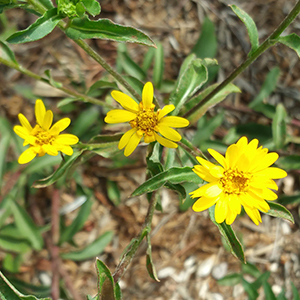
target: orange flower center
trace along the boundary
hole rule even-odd
[[[143,110],[145,109],[140,109],[138,113],[137,112],[137,116],[132,122],[131,120],[130,125],[133,127],[137,127],[138,131],[143,131],[141,132],[151,134],[154,130],[158,123],[157,112],[154,112],[153,109]]]
[[[52,135],[47,131],[43,129],[38,125],[36,125],[33,129],[31,133],[35,138],[36,136],[36,144],[41,146],[46,144],[50,144],[55,140],[55,136]]]
[[[225,193],[230,194],[239,194],[246,191],[249,184],[249,183],[251,176],[242,171],[240,171],[236,169],[229,169],[224,172],[224,176],[220,179],[220,182],[222,186]]]

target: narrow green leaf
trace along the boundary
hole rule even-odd
[[[194,52],[198,58],[214,58],[217,52],[217,40],[215,32],[215,26],[213,22],[207,17],[206,17],[202,25],[200,36],[192,50],[193,54]]]
[[[13,201],[10,202],[12,212],[16,226],[20,232],[22,237],[23,237],[29,241],[34,249],[37,250],[41,250],[44,242],[38,227],[35,224],[29,215],[24,208],[20,206],[17,202]]]
[[[192,168],[188,167],[179,168],[175,167],[167,170],[159,174],[152,177],[145,182],[141,185],[132,193],[131,197],[135,197],[143,194],[146,193],[152,192],[158,189],[166,184],[167,182],[172,184],[176,184],[181,183],[186,181],[189,182],[193,182],[198,184],[203,183],[203,180],[198,177],[192,170]]]
[[[255,265],[248,262],[246,264],[242,264],[241,269],[242,267],[242,271],[243,275],[245,273],[250,275],[254,277],[255,278],[259,278],[261,275],[261,273]]]
[[[146,261],[146,265],[149,276],[154,280],[158,282],[160,282],[160,281],[157,276],[155,267],[152,259],[152,255],[150,235],[148,233],[147,236],[147,244]]]
[[[2,0],[0,3],[0,14],[3,13],[4,10],[6,10],[14,8],[25,8],[28,6],[25,4],[13,3],[9,0],[8,1]]]
[[[280,103],[276,106],[276,111],[275,116],[272,123],[272,129],[273,139],[275,147],[275,150],[282,149],[286,142],[286,131],[287,131],[286,127],[286,123],[287,113],[284,106]]]
[[[91,21],[86,17],[82,19],[78,18],[73,19],[70,25],[66,31],[67,36],[73,39],[86,39],[97,38],[111,40],[119,42],[126,42],[142,44],[147,46],[156,47],[153,41],[145,33],[130,26],[123,26],[115,23],[108,19],[102,19],[95,21]]]
[[[277,200],[278,203],[282,205],[286,206],[290,204],[299,204],[300,202],[300,194],[296,194],[298,195],[291,195],[293,196],[287,195],[280,195],[278,199]]]
[[[66,156],[64,161],[63,159],[58,169],[52,174],[48,177],[34,182],[33,187],[38,188],[42,188],[50,185],[54,183],[64,175],[70,168],[80,155],[83,153],[84,149],[83,149],[79,151],[74,151],[73,155],[71,156]]]
[[[34,296],[25,296],[20,293],[8,280],[2,273],[1,271],[0,274],[0,299],[3,300],[52,300],[49,298],[39,298],[39,299]]]
[[[155,49],[155,56],[153,74],[153,83],[155,88],[160,89],[162,83],[164,70],[164,52],[162,43],[158,42],[160,43],[157,43],[157,49]]]
[[[283,44],[289,47],[294,50],[297,54],[300,59],[300,38],[296,33],[292,33],[292,34],[284,36],[281,36],[277,38],[278,41]]]
[[[258,33],[257,28],[254,21],[253,20],[247,13],[235,5],[229,5],[233,11],[239,18],[244,24],[246,26],[250,40],[251,46],[251,50],[248,55],[249,57],[259,46]]]
[[[228,225],[224,222],[220,224],[215,221],[215,206],[213,206],[208,209],[209,211],[209,215],[212,221],[218,228],[220,232],[225,239],[227,243],[230,248],[232,254],[236,257],[242,262],[244,263],[246,262],[242,245],[241,244],[230,225]]]
[[[107,231],[98,238],[93,242],[85,247],[84,249],[77,251],[61,254],[62,259],[68,259],[76,261],[86,260],[87,259],[95,257],[101,254],[105,248],[111,241],[113,237],[114,233],[111,231]]]
[[[265,295],[265,299],[272,300],[276,300],[276,298],[269,283],[266,280],[263,284],[264,291]]]
[[[101,10],[100,3],[95,0],[81,0],[81,2],[84,6],[90,15],[91,14],[93,16],[100,14]]]
[[[234,84],[230,83],[218,93],[208,102],[200,107],[199,108],[199,109],[188,118],[191,123],[192,124],[196,123],[207,111],[209,109],[224,100],[229,94],[234,93],[241,93],[240,89],[236,86]],[[190,109],[203,100],[217,85],[218,84],[211,86],[206,89],[200,94],[197,96],[193,98],[187,103],[186,103],[184,112],[188,111]]]
[[[2,178],[5,173],[6,161],[6,154],[10,145],[11,137],[8,135],[2,135],[0,141],[0,191],[1,193]]]
[[[52,9],[53,7],[53,2],[52,4],[51,0],[39,0],[40,3],[48,10]]]
[[[200,89],[207,80],[208,76],[207,69],[203,63],[203,59],[196,59],[191,62],[189,66],[183,74],[179,81],[178,85],[175,91],[171,94],[170,99],[170,104],[174,104],[175,108],[172,114],[177,115],[179,111],[191,95],[192,95]]]
[[[62,159],[60,155],[55,156],[45,155],[45,156],[36,158],[29,164],[24,168],[23,173],[27,174],[42,173],[46,168],[53,167],[61,163]]]
[[[287,171],[294,170],[299,170],[300,168],[300,155],[288,155],[290,156],[282,157],[278,157],[280,158],[276,161],[276,165],[281,168]]]
[[[118,85],[114,82],[110,82],[102,80],[100,80],[96,82],[88,89],[89,90],[85,93],[88,94],[88,95],[96,90],[101,89],[118,89]],[[151,47],[150,49],[152,49]]]
[[[289,221],[293,223],[294,223],[294,219],[292,215],[289,210],[288,210],[283,206],[277,203],[271,202],[272,201],[267,201],[270,207],[270,210],[267,212],[264,213],[267,214],[271,216],[281,218]]]
[[[219,280],[218,279],[218,284],[220,285],[229,286],[233,286],[241,282],[242,277],[241,274],[237,273],[233,273],[225,276]]]
[[[35,23],[34,23],[24,30],[17,32],[10,36],[7,40],[10,43],[23,43],[35,41],[40,39],[44,37],[53,31],[53,30],[58,23],[63,17],[57,14],[57,8],[53,8],[47,11],[46,11],[44,15],[36,20]]]
[[[249,300],[256,300],[259,295],[259,293],[254,289],[250,283],[243,278],[242,277],[242,282],[241,282],[245,291],[248,295],[249,296]]]
[[[267,281],[270,276],[270,272],[266,272],[262,273],[252,284],[252,287],[256,289],[257,291],[266,281],[267,283]]]
[[[151,49],[150,47],[145,55],[143,62],[142,68],[145,73],[147,72],[151,65],[154,55],[155,49],[151,47]]]
[[[93,202],[90,196],[84,203],[81,207],[76,217],[72,223],[72,224],[65,228],[64,229],[61,234],[59,243],[61,244],[68,241],[72,240],[73,236],[82,228],[90,213]]]
[[[293,300],[300,300],[300,297],[299,292],[293,282],[291,282],[292,291],[293,295]]]
[[[285,291],[283,288],[282,290],[278,296],[277,295],[277,300],[287,300],[287,298],[285,296]]]
[[[19,65],[15,57],[14,53],[8,46],[5,42],[1,41],[0,42],[0,57],[2,57],[4,59],[17,65]]]
[[[2,265],[5,270],[11,273],[18,273],[22,263],[22,256],[21,254],[17,255],[14,255],[10,253],[7,253],[3,261]],[[30,247],[29,244],[28,246]]]
[[[107,194],[110,201],[116,206],[118,206],[121,202],[121,194],[117,183],[113,181],[109,180],[107,180]]]
[[[51,74],[51,70],[46,70],[45,69],[44,74],[47,76],[49,84],[54,87],[57,88],[61,88],[63,86],[62,83],[58,82],[54,80]]]
[[[14,253],[25,253],[29,251],[30,251],[31,248],[29,243],[24,239],[23,241],[20,239],[15,239],[7,236],[0,233],[0,248],[7,251]]]
[[[249,104],[249,107],[257,111],[261,112],[262,109],[261,106],[263,104],[263,100],[269,96],[275,89],[280,75],[280,69],[277,67],[273,67],[267,75],[265,80],[260,91],[253,101]]]

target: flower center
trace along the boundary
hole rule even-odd
[[[230,194],[239,194],[246,191],[250,180],[252,176],[236,169],[229,169],[224,172],[224,176],[220,179],[220,182],[223,188],[225,193]]]
[[[41,146],[47,144],[51,144],[55,139],[56,138],[47,131],[43,129],[38,125],[36,125],[33,129],[31,133],[31,135],[35,136],[37,140],[36,139],[36,144]]]
[[[154,131],[156,126],[158,123],[157,113],[152,110],[153,109],[150,109],[146,110],[140,110],[137,114],[137,115],[136,119],[130,122],[131,126],[133,127],[137,127],[137,128],[145,133],[149,133]]]

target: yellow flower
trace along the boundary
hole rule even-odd
[[[162,145],[169,148],[177,148],[177,144],[175,143],[181,140],[180,134],[172,128],[181,128],[189,125],[189,121],[183,118],[175,116],[165,116],[176,108],[174,105],[167,105],[160,109],[154,112],[155,106],[152,102],[154,93],[152,82],[147,82],[143,88],[142,97],[142,101],[138,104],[129,96],[119,91],[112,91],[111,96],[126,110],[120,109],[116,109],[109,111],[104,119],[106,123],[114,124],[116,123],[129,122],[132,128],[121,137],[118,147],[121,151],[125,146],[124,155],[129,156],[136,148],[143,137],[145,142],[148,143],[156,141]]]
[[[53,119],[53,114],[51,110],[46,110],[42,100],[38,99],[37,98],[35,106],[35,114],[37,123],[33,129],[26,117],[21,112],[18,116],[20,122],[22,126],[16,125],[14,128],[14,132],[24,140],[23,147],[29,144],[29,148],[24,151],[20,156],[18,161],[21,165],[29,162],[38,155],[43,157],[46,153],[53,156],[58,155],[58,150],[68,155],[73,155],[73,149],[69,146],[78,143],[78,137],[71,134],[59,134],[68,127],[71,121],[69,118],[64,118],[57,122],[51,127]]]
[[[229,146],[226,152],[225,157],[213,149],[208,149],[209,152],[221,166],[218,166],[202,158],[197,157],[198,162],[202,165],[196,165],[193,170],[196,174],[208,183],[199,188],[191,193],[193,199],[200,197],[193,205],[193,210],[197,212],[205,210],[216,204],[215,209],[215,219],[217,223],[221,223],[225,220],[228,225],[232,224],[237,216],[241,211],[241,206],[243,206],[245,211],[257,226],[261,221],[261,217],[259,211],[266,212],[271,208],[265,200],[275,200],[278,196],[269,189],[278,190],[278,186],[273,179],[283,178],[288,175],[284,170],[274,167],[270,167],[278,158],[278,153],[269,153],[267,148],[258,147],[259,140],[255,139],[248,143],[247,137],[241,137],[236,144]]]

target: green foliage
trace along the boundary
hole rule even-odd
[[[277,41],[289,47],[295,51],[297,54],[299,58],[300,56],[300,38],[297,34],[293,33],[292,34],[284,36],[282,36],[278,37]]]

